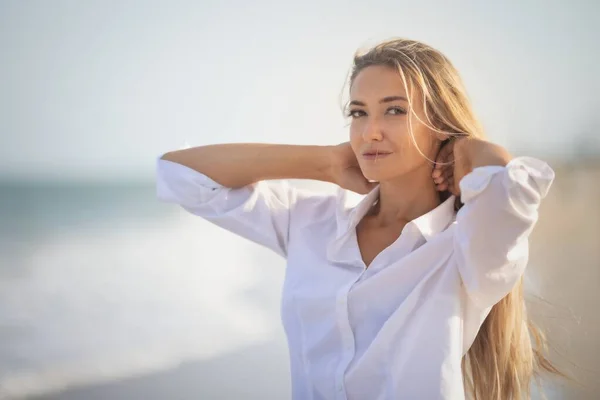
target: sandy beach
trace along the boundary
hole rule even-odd
[[[232,399],[249,399],[280,400],[289,398],[289,368],[286,361],[287,355],[282,343],[269,343],[262,345],[248,348],[235,353],[205,362],[185,363],[178,367],[164,372],[102,384],[71,389],[52,395],[33,398],[39,400],[151,400]]]

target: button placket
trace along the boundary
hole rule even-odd
[[[354,338],[349,319],[348,306],[348,296],[351,288],[354,284],[362,275],[362,273],[354,279],[352,283],[338,291],[337,300],[337,306],[338,324],[343,347],[342,349],[343,355],[339,366],[336,372],[336,387],[338,395],[340,399],[345,399],[344,388],[344,376],[346,369],[352,360],[354,355]]]

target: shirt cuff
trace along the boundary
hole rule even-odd
[[[535,158],[526,156],[513,158],[505,167],[499,166],[485,166],[476,168],[464,177],[459,184],[461,192],[461,199],[462,203],[466,203],[477,196],[487,188],[494,176],[500,173],[505,173],[510,182],[529,186],[536,190],[542,199],[546,196],[554,179],[555,174],[551,167],[545,162]]]

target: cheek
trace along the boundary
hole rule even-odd
[[[436,155],[433,151],[433,143],[432,138],[428,131],[417,131],[413,130],[414,140],[410,132],[408,130],[402,135],[396,136],[394,142],[394,146],[402,158],[404,163],[411,165],[417,164],[421,164],[421,162],[426,162],[427,158],[434,159]]]
[[[405,123],[400,123],[396,122],[396,123],[388,125],[385,130],[387,138],[393,145],[396,150],[401,152],[405,152],[412,147],[412,140],[409,128]]]
[[[349,127],[349,131],[351,136],[360,136],[361,133],[363,128],[364,120],[365,119],[354,119],[350,122]]]
[[[393,142],[393,146],[398,153],[404,156],[410,155],[414,146],[412,145],[412,141],[409,133],[401,135],[396,136]]]
[[[431,150],[435,142],[435,138],[427,127],[420,125],[413,126],[413,133],[414,139],[408,135],[410,141],[411,147],[415,148],[415,151],[419,152],[415,147],[417,146],[420,151],[426,154]]]

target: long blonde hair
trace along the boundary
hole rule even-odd
[[[529,400],[532,381],[544,372],[564,375],[545,357],[546,343],[544,335],[528,318],[524,298],[522,277],[512,291],[493,307],[483,323],[472,345],[462,360],[463,378],[467,392],[473,400]],[[440,52],[421,42],[405,39],[393,39],[381,43],[363,53],[356,52],[350,77],[350,85],[363,68],[374,65],[397,69],[403,79],[410,103],[412,97],[408,89],[417,88],[422,96],[426,121],[420,121],[434,131],[446,133],[449,137],[458,136],[484,137],[483,129],[475,116],[461,79],[453,64]]]

